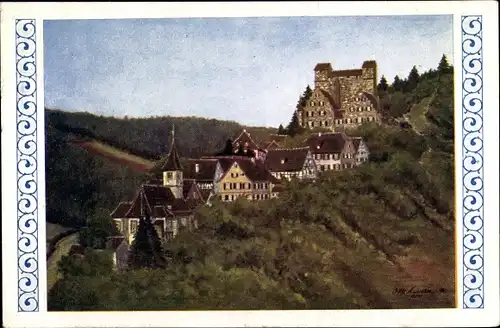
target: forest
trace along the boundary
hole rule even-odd
[[[383,75],[378,87],[384,118],[384,124],[367,123],[347,133],[365,138],[371,152],[370,161],[350,170],[323,172],[314,184],[293,180],[287,183],[279,199],[252,202],[241,199],[231,204],[216,202],[210,207],[201,207],[195,213],[200,228],[191,233],[183,232],[171,243],[161,250],[167,260],[163,266],[139,265],[124,272],[113,271],[109,254],[102,251],[102,238],[114,233],[109,213],[119,200],[130,199],[138,185],[148,175],[107,163],[65,143],[71,134],[53,126],[50,117],[47,122],[47,214],[48,220],[82,229],[82,240],[87,248],[84,257],[64,257],[59,266],[62,277],[48,293],[48,310],[163,310],[186,309],[198,310],[219,309],[338,309],[454,307],[454,236],[455,222],[454,197],[453,68],[443,56],[436,69],[421,73],[413,66],[407,78],[396,77],[390,85]],[[159,139],[147,126],[155,120],[122,120],[89,116],[87,124],[70,113],[58,112],[69,126],[87,129],[104,138],[117,138],[116,142],[132,149],[146,146],[148,138]],[[220,128],[219,133],[208,134],[213,139],[187,136],[189,142],[179,140],[179,151],[185,145],[183,156],[202,150],[216,151],[223,148],[230,131]],[[308,132],[295,127],[293,115],[289,125],[280,131],[290,134],[288,145],[300,144]],[[416,299],[394,291],[415,286],[433,291]],[[146,150],[160,155],[165,153],[168,135],[163,132],[163,142],[153,141]],[[116,121],[128,127],[127,133],[110,133],[100,126]],[[234,126],[234,135],[242,128],[227,122],[219,122],[221,127]],[[218,129],[206,122],[207,131]],[[171,120],[160,118],[156,120],[171,124]],[[305,91],[298,104],[308,95]]]

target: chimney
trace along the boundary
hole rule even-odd
[[[195,166],[195,172],[198,173],[199,173],[199,163],[196,163]]]

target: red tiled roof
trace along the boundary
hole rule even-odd
[[[312,134],[306,141],[312,153],[341,153],[347,140],[347,138],[344,134],[340,133],[322,133],[320,134]]]
[[[299,171],[303,168],[307,155],[309,152],[309,147],[300,147],[302,148],[278,149],[269,150],[266,159],[265,164],[268,169],[273,172],[284,172]]]
[[[120,202],[119,204],[111,214],[111,218],[125,218],[125,216],[132,204],[132,202]]]

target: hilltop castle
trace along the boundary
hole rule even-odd
[[[365,122],[379,121],[378,106],[378,100],[376,95],[377,85],[377,63],[372,60],[363,62],[361,69],[337,70],[333,70],[331,63],[319,63],[314,67],[315,77],[314,89],[311,96],[307,101],[305,106],[297,108],[297,114],[301,126],[307,128],[314,128],[319,127],[331,129],[333,131],[341,131],[347,128],[354,127]]]

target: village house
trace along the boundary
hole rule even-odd
[[[350,168],[354,167],[356,164],[356,150],[352,139],[347,136],[343,133],[330,133],[319,133],[311,134],[305,142],[310,149],[319,171],[338,170]]]
[[[233,147],[234,153],[240,156],[251,156],[260,161],[265,161],[266,151],[251,138],[250,133],[243,129],[239,136],[233,141]]]
[[[268,150],[265,163],[266,168],[270,171],[273,176],[279,179],[285,178],[290,181],[293,176],[299,179],[308,179],[315,180],[317,173],[316,163],[308,146],[300,148],[295,148],[285,149],[281,148]]]
[[[271,199],[273,187],[280,183],[266,168],[262,162],[251,157],[229,156],[219,156],[218,159],[224,172],[217,184],[217,196],[223,201],[233,201],[240,197],[245,197],[249,200],[256,200]]]
[[[360,137],[354,137],[352,139],[355,151],[356,151],[355,157],[356,161],[357,166],[358,165],[365,162],[369,160],[369,157],[370,153],[368,148],[366,144],[362,138]]]
[[[194,219],[194,211],[198,206],[202,205],[206,202],[200,189],[199,189],[195,179],[184,179],[183,175],[183,171],[175,145],[174,136],[172,132],[172,142],[171,149],[166,161],[162,166],[162,184],[142,184],[132,202],[121,202],[111,214],[112,219],[114,220],[120,233],[125,237],[127,243],[131,245],[133,241],[141,218],[149,216],[161,240],[165,242],[173,239],[182,228],[191,229],[197,227],[197,223]]]

